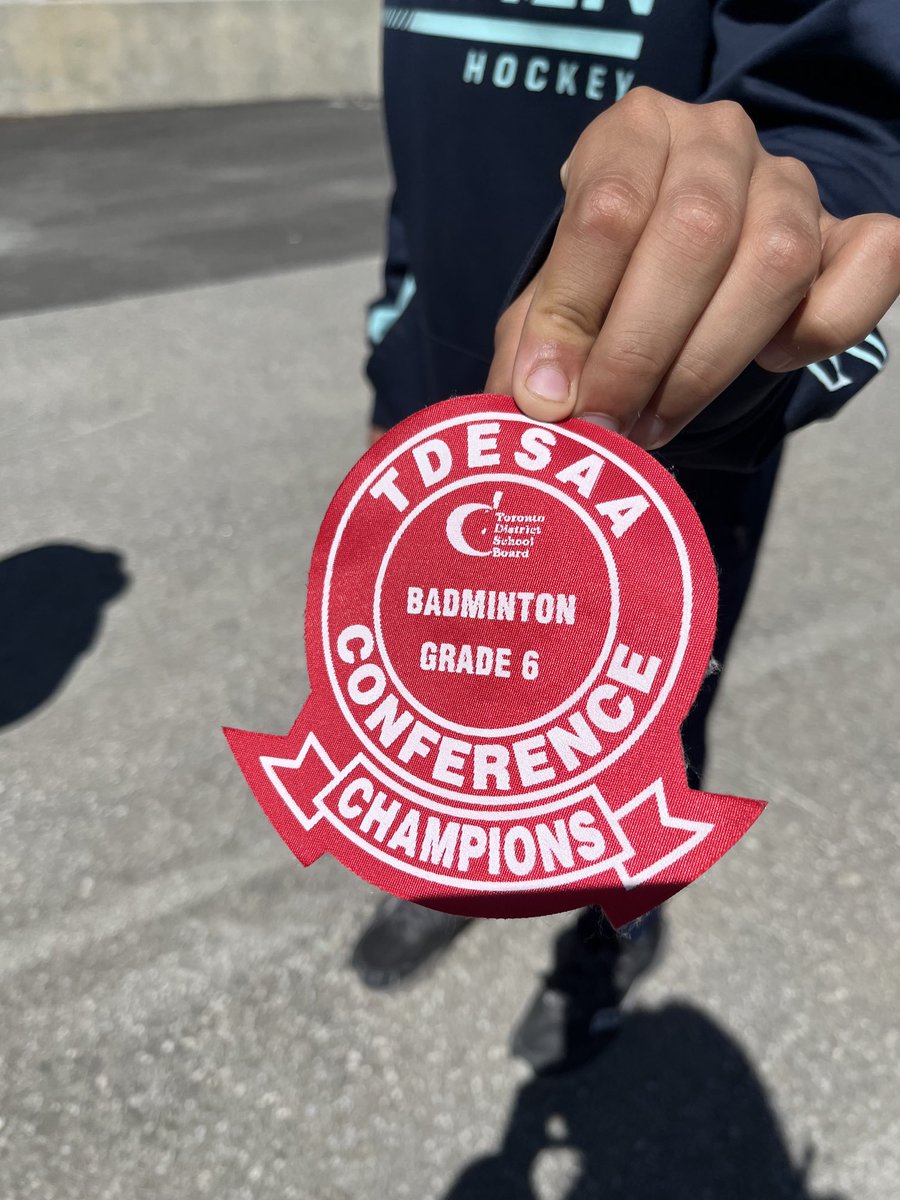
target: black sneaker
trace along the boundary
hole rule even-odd
[[[650,966],[659,952],[662,935],[662,920],[656,911],[628,938],[616,934],[597,910],[588,910],[581,914],[577,923],[557,938],[555,964],[515,1032],[511,1044],[512,1053],[528,1062],[538,1075],[548,1075],[573,1069],[595,1057],[614,1039],[622,1023],[621,1001],[636,978]]]
[[[386,988],[409,978],[440,956],[469,922],[470,918],[448,915],[395,897],[387,897],[379,906],[373,918],[361,936],[352,954],[351,963],[362,982],[371,988]]]

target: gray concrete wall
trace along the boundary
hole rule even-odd
[[[378,86],[379,0],[33,0],[0,0],[0,114],[19,115],[174,106],[305,97],[375,96]]]

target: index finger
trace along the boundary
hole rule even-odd
[[[572,152],[568,174],[569,192],[552,249],[539,275],[518,346],[513,373],[513,393],[523,412],[534,418],[554,422],[572,414],[582,370],[608,312],[632,254],[653,211],[669,152],[669,126],[663,114],[624,121],[614,110],[600,119]]]

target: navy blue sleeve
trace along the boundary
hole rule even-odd
[[[838,217],[880,211],[896,213],[900,197],[900,3],[896,0],[720,0],[712,5],[713,54],[709,85],[698,101],[730,99],[741,104],[753,120],[762,141],[769,153],[797,156],[814,172],[826,208]]]
[[[713,7],[714,50],[710,83],[699,102],[728,99],[739,102],[753,119],[761,140],[769,153],[799,157],[814,173],[825,208],[841,218],[872,211],[896,212],[900,196],[900,3],[896,0],[719,0]],[[674,466],[681,463],[730,470],[751,470],[760,463],[788,433],[812,421],[832,416],[884,366],[888,351],[877,329],[864,343],[827,361],[784,376],[773,376],[753,365],[666,448],[664,455]]]

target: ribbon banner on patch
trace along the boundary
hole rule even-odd
[[[473,916],[528,916],[598,904],[615,927],[637,918],[698,877],[743,835],[765,806],[759,801],[694,791],[688,787],[678,731],[707,670],[715,627],[717,587],[714,563],[699,518],[669,473],[633,443],[577,418],[553,427],[525,418],[508,397],[474,396],[438,403],[394,427],[352,469],[329,507],[314,548],[307,599],[306,644],[311,694],[286,738],[228,729],[225,734],[249,786],[284,841],[305,866],[328,852],[358,875],[388,892],[444,911]]]

